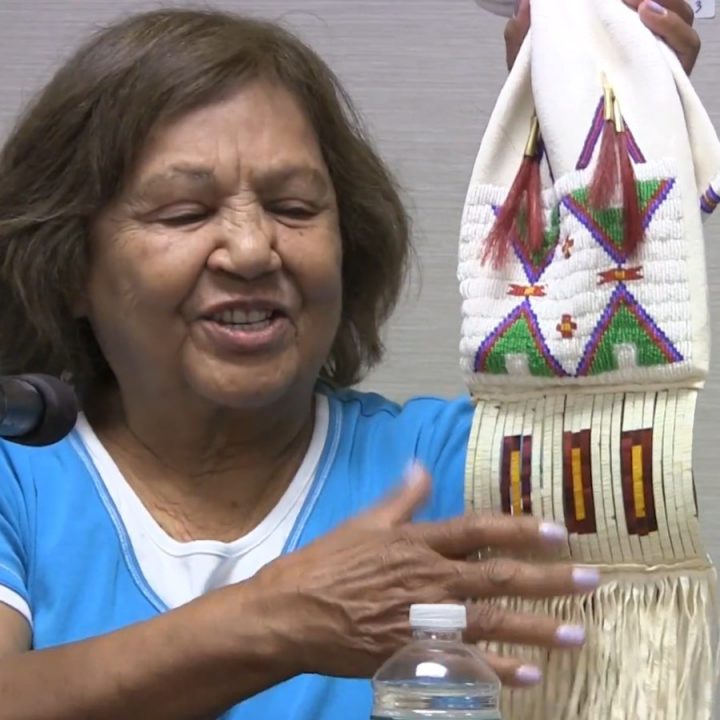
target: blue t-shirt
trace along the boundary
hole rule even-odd
[[[103,634],[156,616],[167,609],[144,578],[121,519],[76,431],[66,439],[48,448],[31,449],[0,441],[0,584],[25,600],[33,615],[33,649],[42,649]],[[473,410],[467,398],[451,402],[430,398],[418,398],[399,406],[378,395],[349,391],[333,392],[324,390],[329,402],[329,429],[312,485],[285,548],[286,553],[306,545],[381,499],[398,483],[410,460],[418,459],[431,471],[434,481],[432,497],[417,519],[443,520],[463,513],[464,465]],[[304,675],[275,686],[232,708],[222,717],[229,720],[369,720],[372,692],[368,681]]]

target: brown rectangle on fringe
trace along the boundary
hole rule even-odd
[[[623,432],[621,438],[621,467],[623,498],[628,533],[634,535],[645,536],[658,530],[657,520],[654,500],[652,451],[653,433],[652,429],[644,429]],[[636,494],[639,490],[644,507],[639,509],[636,500]],[[640,459],[641,467],[637,467],[635,462]],[[636,488],[637,482],[642,484],[640,488]],[[634,452],[634,447],[640,450]]]
[[[592,475],[591,436],[591,431],[587,429],[576,433],[566,431],[563,436],[563,504],[566,527],[570,533],[583,534],[592,534],[597,532]],[[576,500],[576,491],[577,473],[573,470],[573,450],[580,452],[580,467],[583,513]]]
[[[521,508],[523,514],[532,514],[531,487],[532,436],[508,436],[503,439],[503,444],[501,460],[500,486],[501,508],[503,513],[513,514],[513,496],[512,459],[513,453],[518,453],[520,460],[520,468],[519,481],[517,489],[521,494]]]
[[[531,490],[532,492],[531,480],[532,440],[532,436],[525,436],[522,441],[522,451],[521,478],[522,508],[524,514],[532,514]]]

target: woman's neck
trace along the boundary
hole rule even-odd
[[[242,536],[257,526],[279,501],[301,465],[311,440],[314,426],[314,406],[313,395],[274,407],[240,411],[221,410],[213,412],[186,414],[163,403],[145,403],[142,408],[122,401],[116,393],[92,404],[87,408],[88,420],[130,485],[155,519],[168,534],[178,540],[209,539],[230,541]]]

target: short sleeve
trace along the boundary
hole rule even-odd
[[[30,599],[28,589],[28,515],[24,492],[16,469],[10,461],[5,444],[0,442],[0,602],[14,608],[31,622]]]

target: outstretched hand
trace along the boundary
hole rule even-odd
[[[685,0],[623,0],[627,5],[637,10],[641,19],[646,26],[665,41],[677,55],[688,75],[692,70],[700,52],[701,44],[699,36],[693,28],[694,14],[691,8]],[[508,68],[512,67],[524,39],[529,29],[531,20],[530,0],[519,0],[515,16],[506,24],[505,37]]]
[[[292,637],[290,654],[297,659],[297,671],[356,677],[371,676],[383,661],[410,639],[408,612],[412,603],[464,602],[469,597],[480,601],[469,606],[466,640],[506,642],[547,647],[575,647],[583,642],[583,627],[564,626],[549,616],[508,612],[487,601],[500,596],[542,598],[591,591],[598,583],[597,571],[557,562],[523,562],[506,558],[466,561],[467,557],[484,547],[503,552],[535,553],[544,547],[550,551],[566,542],[564,528],[526,517],[468,515],[442,523],[411,523],[413,512],[425,501],[430,489],[430,477],[417,468],[412,481],[384,502],[308,546],[271,563],[250,582],[263,589],[262,597],[289,610],[279,614],[286,619],[279,631],[282,637]],[[539,670],[518,660],[489,655],[488,659],[505,684],[520,686],[540,681]]]

